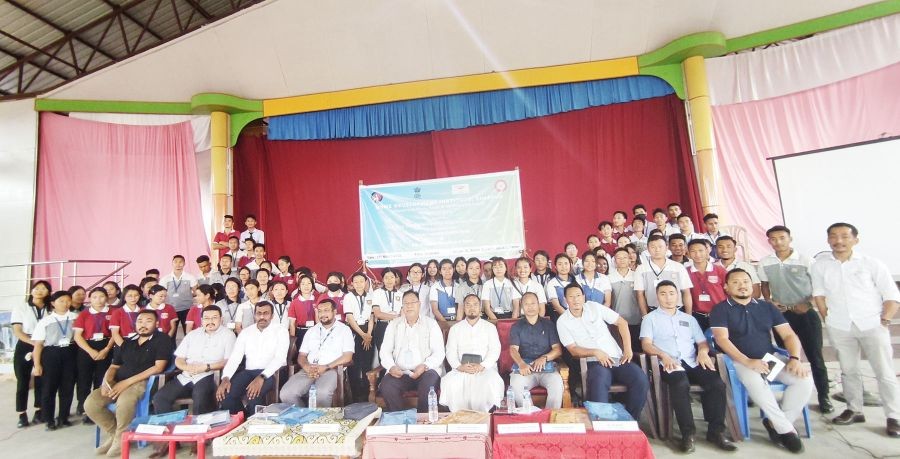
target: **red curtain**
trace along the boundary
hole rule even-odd
[[[269,141],[261,137],[241,136],[235,150],[235,213],[240,217],[247,213],[256,213],[266,234],[269,258],[289,253],[297,264],[308,265],[321,274],[334,269],[350,272],[360,260],[358,182],[374,184],[520,169],[527,245],[531,252],[542,248],[553,254],[561,252],[564,243],[571,240],[584,249],[586,236],[595,232],[598,221],[610,219],[613,211],[623,209],[630,214],[633,203],[644,203],[649,209],[679,200],[683,210],[699,221],[700,206],[682,101],[674,95],[627,103],[603,106],[522,121],[418,135],[335,141]]]

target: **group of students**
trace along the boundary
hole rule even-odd
[[[19,426],[27,426],[28,379],[35,373],[35,422],[43,417],[49,430],[67,424],[75,379],[79,414],[91,390],[101,387],[115,351],[140,337],[138,325],[142,310],[154,311],[154,332],[174,339],[180,325],[187,337],[192,329],[208,323],[207,313],[218,316],[215,332],[233,342],[220,357],[179,377],[182,386],[195,386],[214,370],[223,369],[223,381],[214,391],[219,402],[233,411],[252,408],[274,385],[273,375],[285,364],[290,339],[296,339],[301,370],[280,389],[281,399],[300,404],[315,383],[320,407],[330,405],[338,366],[347,366],[353,399],[366,400],[369,389],[367,372],[374,367],[376,354],[384,371],[379,388],[390,410],[402,407],[402,391],[417,387],[421,412],[432,386],[440,393],[441,404],[451,409],[489,409],[499,404],[506,387],[496,370],[500,351],[494,320],[519,319],[510,335],[510,355],[515,364],[509,383],[519,403],[535,384],[548,388],[548,407],[561,406],[562,383],[552,362],[561,359],[569,363],[571,382],[579,380],[576,358],[588,358],[588,387],[582,388],[583,399],[607,402],[611,383],[626,384],[625,407],[637,419],[646,400],[647,377],[630,361],[637,350],[660,357],[669,391],[682,391],[690,381],[705,386],[703,406],[710,424],[708,439],[724,450],[735,449],[724,435],[724,389],[712,375],[705,330],[710,327],[720,350],[733,358],[750,396],[767,413],[766,428],[773,440],[793,451],[803,450],[792,423],[811,393],[810,378],[799,364],[801,348],[809,360],[822,412],[832,412],[822,352],[822,317],[843,300],[830,297],[864,287],[859,279],[868,274],[875,289],[867,297],[886,332],[887,342],[851,344],[864,338],[856,312],[843,313],[853,327],[828,324],[830,335],[844,332],[845,349],[837,345],[849,407],[834,423],[861,422],[861,384],[855,386],[859,348],[879,354],[876,373],[890,373],[890,338],[884,321],[892,318],[900,298],[883,264],[852,252],[858,230],[845,222],[828,228],[833,258],[814,263],[790,248],[790,230],[778,225],[766,233],[775,252],[755,267],[736,258],[736,240],[718,230],[718,216],[704,216],[705,233],[695,233],[692,221],[675,202],[665,210],[655,209],[651,223],[642,204],[634,206],[630,226],[623,210],[598,225],[599,234],[587,236],[587,249],[581,256],[573,242],[552,258],[544,251],[515,260],[511,269],[504,258],[439,260],[411,264],[405,275],[396,268],[384,268],[377,282],[371,272],[355,272],[347,281],[341,272],[329,272],[324,286],[308,268],[294,268],[289,256],[280,257],[274,265],[267,260],[263,234],[252,215],[246,218],[247,230],[237,235],[230,215],[212,247],[220,252],[215,272],[208,256],[197,257],[198,276],[186,273],[184,256],[173,256],[172,273],[160,279],[157,270],[119,292],[115,282],[91,290],[88,305],[81,311],[85,291],[77,287],[52,293],[48,282],[36,282],[25,304],[13,309],[13,327],[19,340],[15,356]],[[770,333],[790,352],[783,382],[796,387],[779,407],[769,391],[747,375],[767,372],[758,359],[774,350]],[[890,436],[900,435],[896,378],[879,377]],[[673,392],[671,397],[683,436],[681,450],[693,451],[693,420],[687,395]],[[827,271],[817,277],[815,269],[839,258],[839,248],[853,255],[856,277]],[[454,322],[445,345],[438,322]],[[610,335],[607,325],[618,327],[621,344]],[[202,401],[194,406],[210,410],[216,403]],[[180,370],[199,364],[175,361]],[[244,370],[236,371],[242,359],[248,360]],[[60,414],[53,414],[56,395]],[[157,408],[172,407],[163,400]],[[249,408],[240,401],[247,394]]]

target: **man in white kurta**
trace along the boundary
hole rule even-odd
[[[464,298],[465,319],[454,325],[449,332],[446,353],[446,358],[452,369],[441,381],[440,403],[454,412],[460,410],[472,410],[486,412],[499,405],[503,397],[505,385],[498,372],[497,363],[501,350],[498,332],[493,324],[481,318],[482,307],[478,296],[471,294]],[[480,356],[480,363],[461,363],[465,354]]]

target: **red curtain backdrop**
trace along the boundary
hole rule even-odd
[[[138,284],[147,268],[158,268],[163,274],[171,270],[171,258],[175,253],[187,257],[187,270],[194,272],[196,256],[210,254],[202,218],[192,130],[190,122],[161,126],[134,126],[87,121],[44,112],[40,119],[40,139],[34,251],[34,261],[77,259],[131,260],[132,264],[126,268],[126,283]],[[79,270],[78,275],[98,274],[112,270],[112,265],[90,265]],[[65,288],[74,283],[92,284],[97,278],[80,278],[65,283]],[[46,270],[36,269],[35,275],[46,274]]]
[[[630,213],[632,204],[644,203],[649,209],[679,200],[683,210],[699,220],[700,207],[682,100],[672,96],[592,108],[528,120],[420,135],[350,140],[308,141],[269,141],[262,137],[241,136],[235,149],[234,209],[239,221],[247,212],[256,214],[266,235],[270,259],[286,253],[293,258],[295,266],[308,265],[321,275],[330,270],[353,271],[360,260],[358,182],[374,184],[520,169],[527,246],[531,253],[542,248],[553,254],[561,252],[564,242],[575,241],[584,250],[587,234],[596,233],[597,222],[611,218],[612,212],[620,209]]]

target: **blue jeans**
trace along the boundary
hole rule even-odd
[[[639,420],[641,412],[646,402],[649,386],[649,379],[640,367],[630,362],[610,368],[605,367],[597,362],[588,362],[587,367],[587,387],[584,392],[588,401],[608,403],[610,386],[614,383],[627,386],[624,407],[635,420]]]

